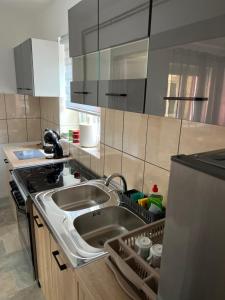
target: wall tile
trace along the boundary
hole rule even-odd
[[[182,121],[180,144],[179,153],[182,154],[189,154],[208,151],[225,148],[225,127],[199,123],[195,122],[186,121]]]
[[[23,95],[6,94],[5,97],[6,108],[7,116],[8,119],[22,118],[26,118],[25,102],[24,97]]]
[[[3,144],[8,143],[8,135],[7,128],[7,124],[6,120],[0,120],[0,144]]]
[[[98,175],[102,177],[104,174],[104,145],[102,144],[100,144],[100,158],[98,158],[94,156],[91,155],[91,170]]]
[[[6,112],[5,101],[4,94],[0,94],[0,119],[6,119]]]
[[[25,96],[26,113],[27,118],[40,118],[40,101],[39,97]]]
[[[78,149],[78,159],[81,164],[82,164],[86,167],[90,169],[91,165],[91,158],[90,154],[86,152],[81,149]]]
[[[105,146],[105,156],[104,171],[104,175],[108,176],[112,174],[113,173],[121,173],[121,172],[122,152],[120,151],[107,146]],[[115,180],[118,182],[120,182],[120,180]]]
[[[122,144],[123,124],[123,117],[124,113],[121,111],[109,109],[106,109],[105,126],[105,144],[114,148],[119,149],[117,150],[122,150]]]
[[[72,157],[73,158],[77,160],[79,160],[79,151],[78,147],[74,145],[71,143],[70,144],[70,154]]]
[[[159,166],[168,170],[170,170],[170,159],[172,155],[176,155],[178,151],[178,148],[180,132],[181,120],[175,119],[166,118],[154,116],[149,116],[148,123],[147,143],[146,152],[146,161]]]
[[[147,122],[148,116],[143,114],[139,114],[135,113],[125,112],[124,119],[124,124],[123,145],[123,151],[136,157],[144,160],[145,158],[146,137],[147,129]]]
[[[41,123],[40,119],[27,119],[27,127],[28,141],[40,141],[41,139]]]
[[[26,119],[10,119],[12,120],[7,120],[8,125],[9,143],[16,143],[23,142],[27,141],[27,132],[26,123]]]
[[[105,122],[106,110],[105,108],[101,108],[100,123],[100,142],[103,143],[105,142]]]
[[[126,180],[127,181],[128,189],[132,189],[134,188],[138,190],[142,191],[143,185],[144,165],[144,161],[141,160],[129,155],[123,153],[122,160],[122,173]]]
[[[151,192],[152,186],[155,184],[157,184],[159,188],[159,193],[163,195],[164,199],[164,205],[166,205],[167,199],[168,190],[169,180],[169,171],[167,171],[156,166],[150,164],[146,162],[145,165],[144,179],[144,183],[143,192],[146,194],[150,194]]]

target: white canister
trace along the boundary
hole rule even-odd
[[[162,252],[163,247],[162,244],[155,244],[151,247],[150,251],[151,253],[151,263],[152,267],[157,268],[159,268],[160,267]]]
[[[135,249],[138,255],[140,255],[142,258],[147,259],[149,257],[150,249],[152,246],[152,241],[147,237],[138,237],[135,241]]]
[[[98,143],[97,133],[97,129],[96,125],[84,124],[80,124],[80,146],[83,147],[96,147]]]

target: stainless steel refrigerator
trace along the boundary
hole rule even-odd
[[[183,155],[172,157],[172,163],[168,197],[167,214],[163,245],[163,254],[160,273],[161,273],[158,296],[159,300],[225,300],[225,149],[211,152],[192,155],[187,156]]]

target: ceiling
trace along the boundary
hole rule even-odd
[[[28,11],[35,11],[43,9],[46,6],[51,3],[55,1],[56,0],[0,0],[0,9],[2,8],[19,10]]]

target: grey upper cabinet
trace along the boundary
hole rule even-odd
[[[149,51],[148,70],[147,91],[145,108],[145,112],[150,114],[184,119],[194,121],[225,125],[225,119],[222,115],[225,98],[224,94],[225,86],[224,76],[225,72],[225,1],[221,0],[217,0],[213,1],[209,0],[168,0],[160,1],[153,1]]]
[[[30,39],[26,41],[21,45],[22,50],[23,72],[23,81],[24,89],[26,93],[32,95],[34,89],[33,74],[33,67],[32,50],[32,46],[31,39]]]
[[[99,0],[99,49],[103,49],[126,43],[137,40],[142,39],[149,36],[149,24],[150,4],[150,0]]]
[[[23,89],[24,85],[23,79],[24,81],[23,74],[23,58],[22,49],[22,45],[20,45],[14,48],[15,68],[16,72],[16,78],[17,88],[18,92]]]
[[[98,106],[134,112],[143,113],[144,109],[145,92],[147,73],[148,49],[148,39],[144,39],[134,42],[133,42],[109,49],[101,50],[99,58],[100,62],[100,69],[98,101]]]
[[[68,13],[69,25],[69,38],[70,56],[75,57],[89,53],[94,52],[98,50],[98,0],[83,0],[70,9]]]
[[[55,97],[59,96],[59,62],[58,43],[53,41],[49,41],[36,39],[29,39],[18,46],[14,48],[14,54],[16,75],[17,89],[18,94],[37,96],[44,97]]]
[[[25,94],[32,95],[34,90],[33,81],[33,69],[32,50],[31,39],[29,39],[18,46],[14,48],[15,67],[16,71],[17,91],[20,94]]]
[[[96,106],[98,105],[97,100],[98,102],[98,90],[99,68],[99,52],[95,52],[89,54],[73,58],[73,80],[71,83],[71,102],[81,104]]]

